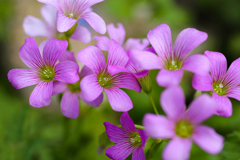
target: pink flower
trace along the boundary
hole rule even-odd
[[[132,158],[132,160],[145,160],[144,150],[143,149],[147,140],[148,137],[144,131],[145,130],[136,130],[136,129],[132,120],[129,116],[127,112],[126,112],[121,115],[120,121],[121,125],[124,129],[123,129],[112,124],[108,122],[104,122],[104,125],[106,129],[106,132],[111,142],[117,143],[119,143],[107,149],[105,153],[109,158],[116,160],[123,160],[128,157],[131,153],[133,153]]]
[[[170,142],[168,143],[163,152],[162,157],[165,160],[184,160],[189,159],[190,152],[192,144],[192,140],[198,145],[205,151],[211,154],[216,154],[220,153],[223,147],[224,143],[223,137],[215,132],[214,129],[204,125],[200,125],[201,122],[207,119],[213,115],[216,111],[217,107],[217,103],[207,94],[203,94],[196,99],[190,104],[189,108],[185,112],[185,106],[184,93],[180,87],[171,87],[163,91],[160,99],[161,105],[166,114],[167,114],[168,118],[162,115],[146,114],[143,121],[145,129],[148,135],[154,138],[167,139],[171,138]]]
[[[43,49],[43,55],[41,55],[36,42],[32,37],[26,39],[25,44],[21,48],[19,52],[20,57],[22,60],[31,70],[27,69],[13,69],[9,71],[8,76],[9,80],[15,88],[19,89],[36,84],[38,84],[33,91],[30,97],[29,101],[31,105],[35,107],[40,107],[50,105],[53,86],[53,79],[62,82],[70,83],[74,83],[79,80],[78,73],[78,66],[76,63],[68,61],[56,64],[59,58],[65,51],[68,45],[67,41],[62,41],[54,39],[49,40],[46,44]]]
[[[134,49],[143,50],[147,47],[148,47],[150,43],[149,42],[147,39],[143,39],[141,43],[141,39],[133,38],[129,38],[124,44],[125,39],[125,35],[126,35],[125,31],[124,26],[120,23],[117,24],[117,27],[115,27],[113,23],[107,25],[108,33],[110,39],[106,36],[94,36],[94,38],[93,39],[97,41],[96,47],[97,47],[101,50],[107,51],[109,50],[110,40],[113,39],[118,43],[127,51]]]
[[[50,39],[53,38],[57,38],[61,39],[63,35],[64,36],[63,34],[58,32],[57,29],[57,9],[49,5],[45,5],[41,8],[41,12],[42,16],[46,22],[42,21],[42,20],[32,16],[27,16],[24,20],[23,25],[24,31],[28,36],[35,37],[39,36],[46,37]],[[81,41],[81,42],[88,43],[91,41],[91,32],[86,28],[81,26],[77,26],[74,32],[71,36],[70,38]]]
[[[60,32],[65,32],[72,28],[78,21],[81,18],[85,19],[93,29],[103,35],[106,31],[106,25],[104,21],[100,16],[95,13],[91,11],[90,7],[95,4],[103,1],[105,0],[38,0],[38,1],[43,3],[48,4],[54,7],[58,10],[57,15],[57,30]]]
[[[116,111],[120,111],[124,112],[132,109],[133,105],[131,100],[127,94],[119,88],[126,88],[138,91],[138,92],[142,91],[137,81],[133,75],[129,73],[116,74],[112,75],[109,72],[109,66],[119,66],[124,67],[127,63],[129,59],[126,52],[118,43],[111,39],[108,58],[106,66],[105,65],[105,59],[103,54],[98,48],[94,46],[90,46],[80,51],[77,56],[78,60],[84,64],[91,69],[95,73],[90,75],[83,78],[80,84],[82,90],[83,96],[87,101],[91,101],[97,98],[101,94],[104,89],[108,97],[111,107]]]
[[[64,92],[63,96],[61,100],[61,111],[65,117],[72,118],[74,119],[78,117],[79,113],[79,97],[86,103],[91,106],[96,107],[100,105],[103,99],[103,94],[100,94],[98,98],[93,101],[86,101],[83,97],[81,92],[80,83],[80,82],[84,77],[93,73],[88,67],[84,66],[79,74],[79,81],[78,81],[75,83],[68,83],[57,81],[53,82],[53,90],[52,95],[55,95]],[[65,53],[60,57],[59,62],[70,61],[77,63],[74,57],[74,53],[73,52],[65,51]]]
[[[187,57],[190,51],[191,51],[207,39],[207,34],[203,32],[197,30],[193,28],[188,28],[183,30],[178,36],[174,46],[172,50],[172,45],[171,32],[169,26],[165,24],[162,24],[157,27],[149,32],[147,37],[152,45],[157,54],[157,55],[153,54],[150,52],[146,51],[132,50],[130,55],[134,65],[140,66],[138,67],[145,70],[162,69],[157,76],[157,81],[160,86],[167,87],[174,85],[178,85],[181,81],[183,74],[183,70],[187,70],[194,73],[200,74],[204,74],[208,73],[210,67],[210,63],[208,59],[203,55],[198,54],[192,55]]]
[[[196,74],[193,76],[193,80],[192,84],[193,86],[196,90],[205,91],[212,91],[212,96],[218,103],[219,101],[219,106],[217,110],[217,115],[228,117],[232,115],[232,106],[231,101],[227,98],[230,97],[236,99],[240,102],[240,87],[238,86],[240,83],[240,58],[239,58],[233,62],[227,72],[227,62],[225,57],[222,53],[209,51],[205,51],[205,53],[204,53],[209,59],[211,63],[210,74],[204,75],[200,75]]]

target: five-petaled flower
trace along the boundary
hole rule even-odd
[[[213,129],[209,127],[204,125],[200,125],[199,123],[207,119],[213,115],[216,111],[217,107],[217,103],[207,94],[203,94],[196,99],[191,103],[189,108],[185,112],[185,106],[184,93],[180,87],[175,86],[167,89],[161,94],[160,102],[162,107],[166,114],[167,114],[168,118],[162,115],[146,114],[143,121],[145,130],[150,137],[163,139],[167,139],[172,138],[165,148],[162,155],[163,159],[170,160],[184,160],[189,158],[191,148],[192,144],[192,140],[204,150],[211,154],[219,154],[223,147],[224,141],[222,136],[216,133]]]
[[[172,43],[171,32],[169,26],[165,24],[162,24],[157,27],[149,32],[147,37],[152,45],[158,56],[146,51],[132,50],[130,55],[132,60],[135,65],[139,66],[139,68],[146,70],[161,69],[156,79],[159,85],[165,87],[173,86],[174,85],[178,85],[181,81],[183,74],[183,70],[187,70],[196,73],[201,74],[205,74],[209,72],[210,64],[209,60],[204,55],[198,54],[187,56],[189,53],[191,51],[207,39],[208,35],[204,32],[199,31],[193,28],[188,28],[183,30],[178,36],[174,46],[172,50]]]
[[[129,111],[133,106],[132,102],[129,96],[123,91],[118,88],[125,88],[134,90],[140,93],[141,89],[135,77],[130,73],[124,73],[111,75],[109,72],[109,67],[114,66],[119,66],[124,67],[127,63],[129,59],[126,52],[115,40],[111,40],[110,45],[107,63],[105,67],[105,59],[103,53],[98,48],[94,46],[90,46],[80,51],[77,56],[78,60],[84,64],[92,70],[94,74],[89,75],[83,78],[80,84],[82,90],[83,96],[87,101],[91,101],[97,98],[102,92],[104,90],[108,96],[109,102],[114,111],[119,111],[123,111],[121,112]]]
[[[227,61],[225,57],[222,53],[209,51],[205,51],[205,53],[204,53],[209,59],[211,63],[210,74],[204,75],[200,75],[196,74],[193,76],[193,80],[192,84],[193,86],[196,90],[205,91],[212,91],[212,96],[218,103],[219,101],[219,106],[216,114],[221,116],[228,117],[232,115],[232,106],[231,101],[226,97],[230,97],[236,99],[240,101],[240,87],[238,86],[240,83],[240,58],[239,58],[233,62],[227,72]]]
[[[121,115],[120,120],[120,122],[123,129],[108,122],[104,122],[104,125],[106,129],[106,132],[111,142],[117,143],[119,143],[107,149],[105,153],[109,158],[116,160],[123,160],[128,157],[131,153],[133,153],[132,158],[132,160],[145,160],[144,151],[143,149],[147,140],[148,137],[144,130],[138,130],[136,129],[132,120],[129,116],[127,112],[125,112]]]
[[[62,62],[55,64],[61,56],[66,50],[68,43],[67,41],[62,41],[55,39],[50,39],[44,46],[42,55],[41,55],[37,44],[35,40],[31,37],[26,39],[25,44],[21,48],[19,52],[20,57],[22,60],[31,70],[27,69],[13,69],[9,71],[8,76],[9,80],[15,88],[19,89],[36,84],[38,84],[33,91],[30,97],[29,101],[32,106],[36,107],[40,107],[49,105],[51,101],[51,97],[53,88],[53,79],[62,82],[70,83],[74,83],[79,80],[78,71],[79,67],[76,63],[69,61]]]

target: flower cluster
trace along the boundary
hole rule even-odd
[[[45,22],[32,16],[27,16],[22,24],[26,35],[33,36],[27,39],[19,52],[20,59],[31,69],[13,69],[9,71],[8,78],[14,87],[18,89],[37,84],[30,97],[29,102],[33,107],[41,107],[49,105],[51,101],[51,96],[63,93],[60,105],[62,113],[66,117],[74,119],[79,116],[79,97],[90,106],[95,107],[100,106],[103,100],[103,90],[107,95],[110,105],[114,111],[123,112],[120,119],[121,126],[116,126],[108,122],[104,123],[107,135],[111,141],[118,144],[106,149],[106,156],[115,160],[123,160],[133,153],[132,160],[145,160],[144,147],[149,137],[160,140],[171,139],[165,148],[162,155],[163,159],[188,159],[193,141],[209,154],[218,154],[223,149],[224,139],[211,128],[199,124],[214,115],[228,117],[232,115],[232,105],[228,97],[240,100],[240,59],[235,60],[227,71],[227,61],[223,54],[206,50],[204,54],[198,54],[188,55],[192,50],[207,40],[208,34],[190,27],[180,32],[173,47],[172,43],[171,30],[167,24],[162,24],[150,31],[145,39],[129,38],[124,44],[126,32],[122,24],[118,23],[116,28],[113,23],[106,25],[102,18],[91,10],[91,6],[104,0],[37,0],[46,4],[40,9]],[[143,119],[143,126],[137,129],[130,117],[127,112],[134,107],[130,98],[121,88],[134,90],[140,93],[142,89],[151,99],[152,89],[150,71],[156,69],[160,70],[156,78],[158,85],[166,88],[159,97],[162,108],[168,117],[159,114],[153,101],[153,106],[156,114],[146,114]],[[194,100],[187,109],[183,92],[179,85],[182,79],[184,70],[193,72],[192,87],[197,90],[205,92]],[[92,38],[97,42],[95,46],[89,46],[78,52],[76,61],[73,52],[70,51],[70,38],[86,43],[91,42],[91,32],[83,26],[78,26],[78,22],[81,18],[85,19],[95,31],[101,34],[108,32],[109,37],[105,36],[96,36]],[[43,36],[48,38],[39,47],[33,37]],[[108,52],[107,64],[101,50]],[[77,61],[82,62],[84,66],[80,71]]]

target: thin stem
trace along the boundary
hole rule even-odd
[[[152,104],[154,110],[157,115],[159,115],[158,111],[152,97],[151,93],[150,93],[148,94],[147,94]]]
[[[140,129],[144,129],[144,127],[140,125],[135,125],[137,124],[133,125],[136,127],[134,128]]]

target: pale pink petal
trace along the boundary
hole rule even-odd
[[[199,54],[195,54],[193,55],[192,55],[186,58],[183,63],[182,68],[182,69],[187,70],[196,74],[203,75],[205,75],[209,73],[210,69],[210,62],[206,56]]]
[[[171,55],[172,51],[172,44],[171,31],[168,25],[166,24],[162,24],[152,30],[150,30],[147,36],[152,46],[158,55],[161,59],[166,60]]]
[[[74,52],[69,52],[71,51],[66,50],[59,59],[59,62],[70,61],[77,63],[76,59],[75,58]]]
[[[122,73],[118,75],[114,78],[113,78],[112,82],[113,80],[113,86],[119,88],[125,88],[134,90],[140,93],[141,92],[141,88],[136,78],[130,73]]]
[[[193,101],[190,105],[188,109],[185,113],[184,118],[188,119],[191,122],[195,124],[197,124],[204,121],[205,120],[209,118],[215,114],[218,106],[217,102],[211,97],[207,94],[202,94]]]
[[[40,80],[38,73],[32,70],[26,69],[13,69],[8,72],[8,78],[13,87],[16,87],[14,88],[19,89],[36,84],[41,82],[41,78]]]
[[[174,125],[169,119],[164,116],[160,115],[150,114],[149,113],[145,115],[143,120],[143,124],[146,132],[150,137],[155,138],[165,139],[172,138],[175,134],[174,129]]]
[[[57,9],[54,7],[50,5],[43,5],[41,9],[41,12],[42,16],[47,23],[50,28],[48,29],[52,29],[50,30],[54,32],[53,33],[56,33],[57,31],[56,27],[57,23]],[[54,37],[55,34],[53,34]]]
[[[226,117],[230,117],[232,114],[232,105],[230,100],[225,96],[221,96],[219,95],[214,92],[213,93],[213,99],[216,100],[217,104],[218,102],[218,107],[215,113],[220,116]]]
[[[234,87],[240,84],[240,58],[236,59],[235,61],[233,61],[228,70],[224,78],[224,84],[225,84],[229,87],[227,88],[231,88]]]
[[[49,105],[51,101],[51,98],[53,86],[53,81],[48,81],[50,82],[40,82],[34,89],[30,97],[29,101],[30,105],[32,105],[34,107],[41,107]]]
[[[213,89],[212,84],[213,86],[213,80],[211,75],[209,74],[203,75],[199,75],[195,74],[192,79],[192,85],[194,89],[201,91],[212,91]]]
[[[95,74],[91,74],[93,75],[89,75],[85,77],[81,80],[80,85],[81,91],[83,96],[86,101],[92,101],[96,99],[101,94],[103,90],[103,87],[100,86],[98,82],[97,77]]]
[[[75,5],[76,11],[80,16],[80,14],[84,14],[84,13],[92,11],[92,9],[90,7],[95,4],[101,2],[105,0],[76,0]]]
[[[72,28],[76,23],[77,23],[78,19],[75,19],[65,16],[62,12],[58,11],[57,14],[57,30],[60,32],[65,32]]]
[[[162,108],[166,114],[170,119],[176,120],[181,116],[184,114],[185,110],[185,100],[184,93],[181,87],[177,86],[173,86],[175,87],[172,87],[165,89],[162,93],[160,97],[160,103],[162,107]]]
[[[150,48],[146,48],[145,51],[152,52],[152,53],[156,53],[156,52],[153,47],[148,47]]]
[[[78,117],[79,113],[79,101],[78,94],[75,94],[68,91],[66,91],[63,95],[61,102],[61,111],[64,116],[69,118],[76,119]]]
[[[236,86],[238,87],[231,88],[231,90],[229,90],[229,92],[225,95],[228,97],[230,97],[238,100],[239,102],[240,100],[240,86]]]
[[[43,60],[41,56],[40,52],[38,48],[38,46],[34,38],[30,37],[25,39],[25,43],[21,48],[19,52],[19,55],[22,61],[30,68],[34,70],[37,70],[43,66]]]
[[[127,51],[130,50],[136,49],[139,50],[143,50],[147,48],[150,44],[148,40],[149,39],[145,39],[147,38],[140,40],[142,39],[133,38],[129,38],[126,42],[124,46],[124,47]]]
[[[165,160],[185,160],[189,159],[191,149],[192,145],[191,139],[184,139],[176,137],[169,142],[168,143],[164,149],[162,154],[162,158]]]
[[[145,160],[145,158],[144,151],[142,147],[139,147],[135,149],[132,156],[132,160]]]
[[[175,58],[179,59],[181,60],[185,58],[189,52],[190,52],[195,48],[205,41],[206,41],[207,37],[208,37],[207,33],[199,31],[199,30],[192,28],[187,28],[180,32],[180,33],[177,38],[175,42],[174,48],[173,50]]]
[[[122,66],[124,67],[127,63],[129,59],[129,58],[126,51],[124,50],[122,46],[118,44],[115,40],[112,39],[110,42],[109,54],[108,55],[107,65],[118,66]]]
[[[68,43],[65,39],[64,41],[55,39],[49,39],[51,40],[47,41],[43,49],[43,59],[45,64],[50,66],[54,67],[54,66],[59,59],[66,50],[68,45]]]
[[[84,43],[89,43],[91,40],[91,33],[86,27],[78,26],[77,27],[74,32],[70,38],[73,39],[80,41]]]
[[[92,71],[89,67],[85,66],[83,66],[82,70],[81,68],[80,77],[82,78],[91,74],[94,74],[94,72],[92,72]]]
[[[106,32],[106,25],[104,21],[100,16],[93,12],[86,12],[88,13],[84,13],[81,17],[82,18],[84,18],[95,31],[101,34],[105,34]]]
[[[120,123],[123,128],[127,131],[132,132],[134,131],[135,133],[137,131],[134,125],[134,123],[132,119],[130,117],[128,113],[129,112],[126,112],[122,113],[122,114],[120,118]]]
[[[96,74],[98,74],[104,70],[105,66],[105,59],[103,54],[97,47],[93,46],[89,46],[79,52],[77,56],[78,60],[87,66]]]
[[[59,10],[60,10],[59,1],[57,0],[38,0],[39,2],[47,4],[52,6]]]
[[[131,72],[129,70],[122,66],[116,66],[108,65],[108,72],[112,75],[119,74],[117,73],[124,72]]]
[[[126,33],[125,32],[124,25],[123,27],[122,23],[117,23],[117,27],[115,27],[113,23],[109,24],[108,23],[107,28],[110,39],[114,39],[115,41],[121,45],[123,45],[125,38]]]
[[[81,92],[80,94],[80,98],[86,103],[90,106],[95,107],[101,106],[99,105],[102,103],[103,99],[103,94],[101,93],[95,100],[91,101],[86,101],[83,96]]]
[[[55,67],[55,74],[54,79],[62,82],[70,83],[74,83],[78,81],[79,80],[79,76],[78,74],[79,68],[78,64],[71,61],[66,61],[58,63]]]
[[[223,79],[225,75],[227,70],[227,61],[225,57],[222,53],[209,51],[205,51],[204,54],[205,55],[207,56],[210,61],[211,64],[210,71],[214,81],[218,81]]]
[[[197,126],[194,130],[193,136],[192,137],[195,143],[201,147],[202,149],[211,154],[216,154],[220,153],[223,148],[224,144],[224,138],[222,136],[215,132],[215,130],[207,126],[200,125],[202,126]]]
[[[109,101],[110,104],[113,110],[120,112],[126,112],[133,108],[133,104],[130,98],[125,92],[118,88],[114,87],[110,88],[105,88],[104,90],[106,93],[108,97]]]
[[[43,51],[44,47],[49,40],[45,40],[41,42],[39,46],[39,50],[42,57],[43,55]]]
[[[105,152],[106,156],[110,158],[110,159],[119,160],[124,160],[133,152],[135,148],[128,142],[121,142],[123,143],[119,143],[113,146],[108,148]]]
[[[23,24],[23,28],[26,35],[33,37],[41,36],[43,37],[52,38],[54,33],[52,33],[50,28],[48,27],[46,23],[39,19],[35,17],[31,16],[27,16],[24,20]]]
[[[104,36],[94,36],[94,38],[93,39],[98,42],[96,44],[95,46],[99,48],[100,50],[107,51],[109,50],[110,40],[108,37]]]
[[[66,91],[68,87],[67,84],[67,83],[56,81],[54,82],[53,83],[53,88],[52,95],[56,95]]]
[[[171,71],[163,69],[158,73],[158,74],[156,78],[156,80],[159,86],[166,87],[175,86],[179,85],[182,79],[183,74],[183,70],[182,69]]]

